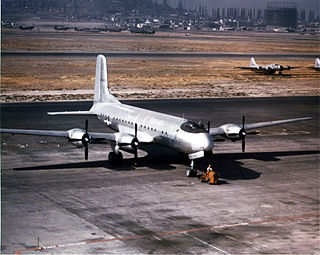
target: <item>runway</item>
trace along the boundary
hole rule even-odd
[[[172,100],[131,100],[124,103],[187,118],[195,121],[210,122],[212,127],[228,123],[240,123],[242,115],[246,115],[247,123],[262,121],[311,116],[314,120],[264,129],[259,135],[247,137],[246,153],[241,153],[241,143],[224,142],[216,143],[213,156],[196,162],[197,169],[203,170],[210,162],[220,174],[220,185],[214,186],[199,182],[197,178],[185,178],[185,170],[189,162],[177,152],[165,148],[153,146],[146,148],[146,152],[139,150],[139,167],[132,167],[132,154],[124,154],[125,159],[122,165],[112,167],[106,159],[110,148],[106,145],[89,145],[89,162],[84,161],[84,151],[56,138],[2,135],[1,145],[2,149],[2,253],[29,254],[37,253],[38,241],[44,254],[60,253],[95,254],[145,254],[149,253],[172,254],[280,254],[316,254],[320,252],[319,244],[319,97],[281,97],[275,98],[190,99]],[[84,128],[85,119],[80,117],[52,116],[46,115],[46,111],[88,110],[92,102],[60,102],[50,103],[1,104],[1,126],[7,128],[46,129],[65,130],[76,127]],[[89,130],[100,132],[107,130],[95,118],[89,118]]]

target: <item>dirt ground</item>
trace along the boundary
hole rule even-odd
[[[283,75],[265,75],[238,68],[248,66],[249,59],[175,58],[140,58],[136,59],[122,58],[108,58],[108,75],[110,90],[121,99],[130,98],[177,98],[206,97],[281,96],[310,96],[319,95],[319,88],[320,72],[308,68],[313,66],[314,60],[309,58],[261,59],[256,59],[257,63],[262,65],[279,62],[286,66],[302,66],[299,68],[284,72]],[[244,53],[254,49],[249,45],[258,44],[255,51],[267,53],[298,53],[305,52],[312,55],[319,50],[319,44],[315,38],[300,35],[284,34],[274,36],[267,34],[253,33],[250,41],[247,34],[222,34],[213,39],[211,34],[192,35],[185,39],[186,35],[173,33],[167,36],[163,34],[157,37],[128,35],[104,36],[97,34],[88,36],[71,33],[54,33],[54,38],[49,39],[49,34],[44,33],[39,36],[35,33],[10,32],[2,36],[2,51],[47,51],[98,52],[102,50],[106,52],[132,51],[137,52],[182,52],[187,51],[206,52],[213,48],[215,52],[231,52]],[[93,96],[95,65],[94,58],[54,58],[8,57],[1,60],[1,102],[63,100],[91,100]]]

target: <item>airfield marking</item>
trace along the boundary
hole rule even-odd
[[[194,239],[204,244],[217,250],[225,254],[230,255],[231,255],[231,254],[217,247],[202,240],[198,238],[188,234],[189,233],[184,233],[185,235]]]
[[[78,242],[66,244],[38,247],[26,249],[16,250],[14,252],[15,254],[20,255],[24,252],[31,251],[39,251],[48,249],[68,247],[75,246],[90,244],[102,243],[106,242],[126,240],[134,239],[138,239],[159,236],[166,235],[170,235],[183,233],[189,236],[191,236],[186,233],[198,231],[209,230],[228,228],[234,227],[241,226],[253,225],[266,223],[283,221],[287,221],[306,218],[320,217],[320,214],[309,214],[307,215],[296,216],[288,217],[278,218],[266,220],[255,221],[240,223],[221,225],[202,228],[198,228],[183,230],[179,230],[154,234],[151,234],[132,236],[115,238],[99,240],[91,241]],[[228,254],[228,253],[222,250],[220,251],[224,252]],[[219,249],[219,248],[213,246],[214,248]],[[210,244],[207,245],[211,246]]]

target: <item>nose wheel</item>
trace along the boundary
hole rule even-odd
[[[186,172],[186,176],[188,177],[192,177],[197,176],[197,171],[194,167],[194,160],[191,160],[190,166],[191,167],[187,169]]]

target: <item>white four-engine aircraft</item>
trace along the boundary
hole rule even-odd
[[[313,67],[310,67],[310,68],[315,70],[320,71],[320,59],[318,58],[316,58],[315,61],[315,63]]]
[[[253,57],[250,59],[250,63],[249,67],[239,67],[242,69],[247,69],[266,74],[274,74],[277,72],[281,75],[283,71],[288,70],[294,69],[299,67],[284,66],[280,64],[259,65],[256,63]]]
[[[123,158],[121,150],[133,153],[136,163],[138,158],[137,151],[140,145],[145,144],[157,144],[169,147],[188,155],[191,162],[190,167],[186,172],[187,176],[192,176],[196,174],[194,166],[194,159],[204,157],[205,152],[212,152],[213,146],[213,137],[220,136],[233,141],[238,140],[242,140],[242,151],[245,151],[245,138],[247,134],[247,130],[251,130],[275,125],[312,119],[310,117],[246,124],[243,116],[242,125],[234,124],[228,124],[215,128],[210,128],[210,123],[208,123],[208,128],[186,119],[152,111],[135,107],[121,103],[111,94],[108,88],[106,58],[102,55],[98,55],[96,62],[95,92],[93,105],[89,111],[53,112],[49,112],[50,115],[94,115],[103,123],[116,132],[114,133],[102,133],[88,132],[88,120],[85,129],[75,128],[65,131],[34,130],[12,129],[0,129],[0,133],[5,133],[46,136],[63,137],[76,146],[85,148],[85,159],[88,160],[88,144],[93,143],[110,143],[113,151],[109,153],[108,158],[112,163],[120,162]]]

